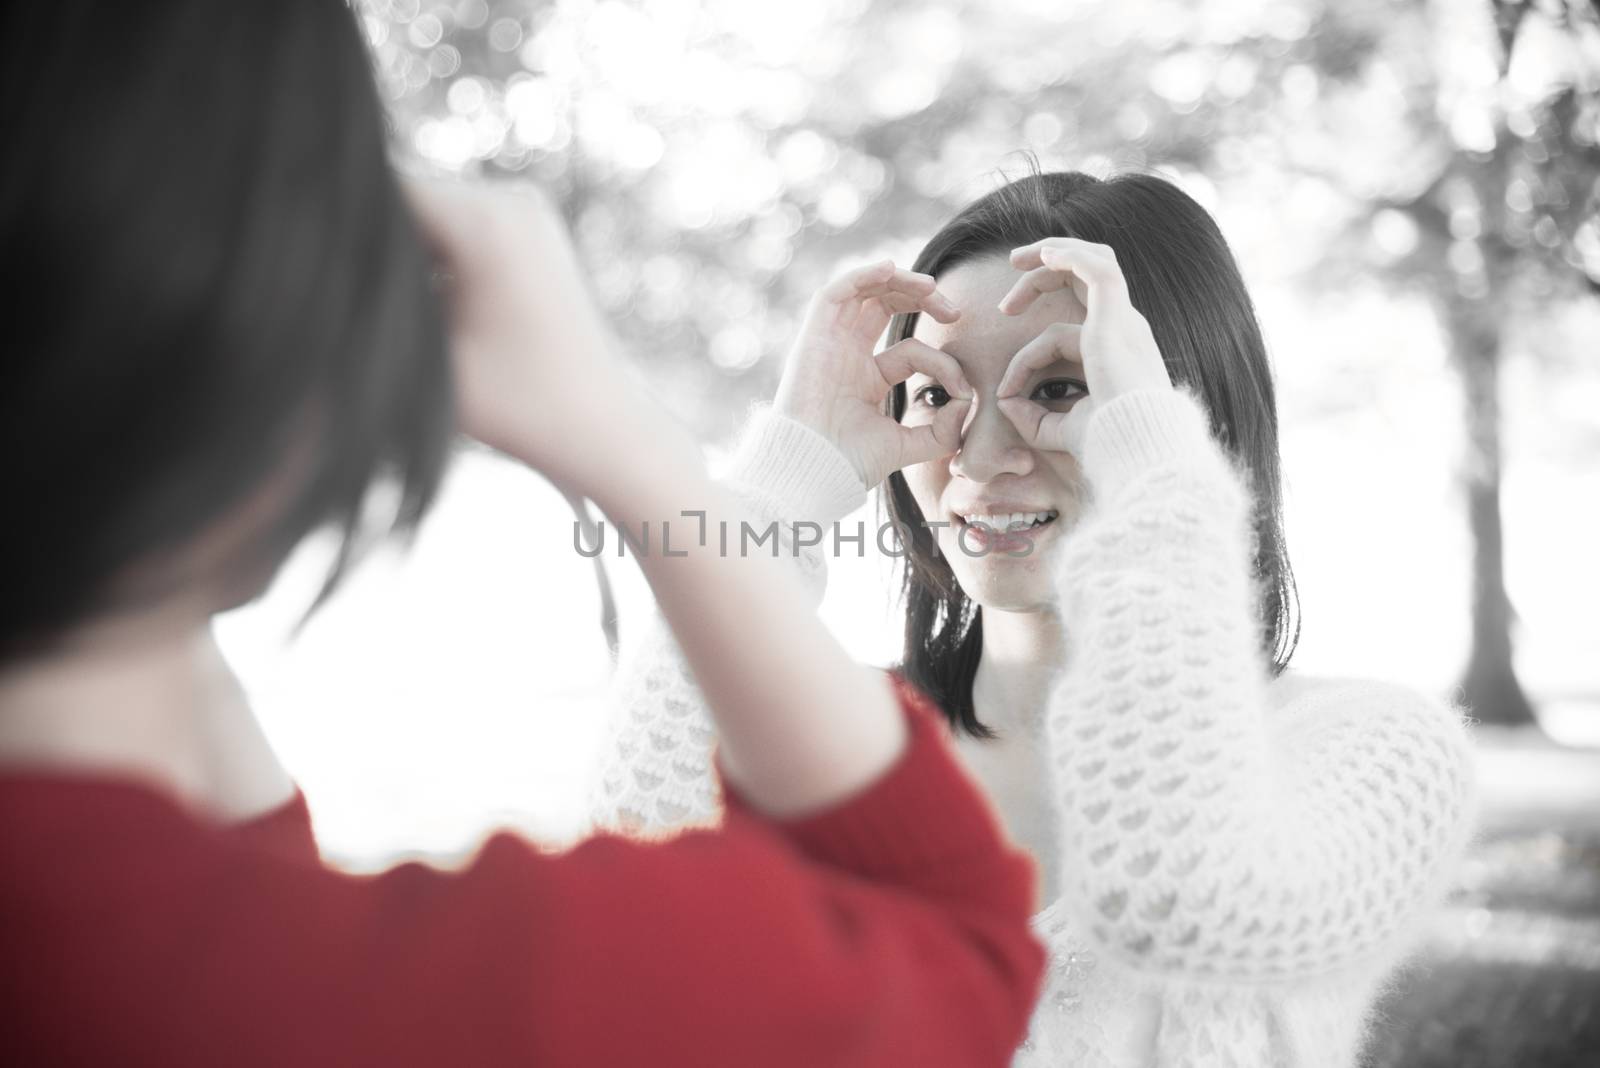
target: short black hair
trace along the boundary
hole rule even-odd
[[[0,137],[7,155],[0,177],[0,289],[9,294],[1,408],[4,599],[0,657],[12,657],[101,612],[196,581],[254,576],[255,591],[308,532],[329,525],[344,535],[321,596],[331,591],[353,556],[370,488],[379,478],[395,478],[400,493],[388,529],[412,529],[433,497],[448,456],[454,409],[443,309],[432,284],[428,253],[387,156],[387,129],[370,61],[354,16],[342,0],[151,0],[134,5],[54,0],[8,5],[0,20]],[[183,548],[271,486],[268,505],[219,574],[200,576],[180,566]],[[150,567],[176,556],[178,567]]]
[[[1111,246],[1126,278],[1132,303],[1148,319],[1173,383],[1190,388],[1208,411],[1212,431],[1247,477],[1254,504],[1254,566],[1262,651],[1274,675],[1287,667],[1299,638],[1299,606],[1283,530],[1281,478],[1274,382],[1266,348],[1247,289],[1223,235],[1204,208],[1169,181],[1153,174],[1125,173],[1105,180],[1079,172],[1040,173],[1036,170],[967,205],[928,241],[912,269],[936,277],[966,261],[997,255],[1048,237],[1074,237]],[[959,587],[946,559],[939,553],[902,472],[890,475],[886,503],[895,528],[910,534],[902,585],[906,611],[901,672],[938,701],[956,730],[982,738],[993,734],[976,716],[971,691],[982,648],[982,612]],[[917,315],[899,315],[890,328],[890,343],[913,336]],[[903,383],[891,394],[891,412],[898,421],[906,413],[906,390]]]

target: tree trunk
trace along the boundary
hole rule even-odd
[[[1473,554],[1472,575],[1472,626],[1469,658],[1459,684],[1462,699],[1479,721],[1501,725],[1535,725],[1532,707],[1517,678],[1514,665],[1512,631],[1515,614],[1505,587],[1501,503],[1501,452],[1498,374],[1501,351],[1500,322],[1492,293],[1478,301],[1456,296],[1446,302],[1446,325],[1454,359],[1464,385],[1467,444],[1464,477]]]

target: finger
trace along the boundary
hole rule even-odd
[[[1069,268],[1065,269],[1052,266],[1041,266],[1025,272],[998,304],[998,310],[1003,314],[1014,315],[1026,310],[1041,295],[1071,286],[1074,272]]]
[[[877,354],[874,359],[886,383],[891,386],[905,381],[914,373],[920,372],[934,379],[954,397],[972,398],[973,390],[957,361],[948,354],[914,338],[907,338]]]
[[[959,449],[964,425],[968,420],[974,407],[971,401],[966,399],[953,399],[938,410],[931,423],[914,426],[899,426],[896,470],[951,454]]]
[[[1060,360],[1082,362],[1081,341],[1082,325],[1057,322],[1051,324],[1035,338],[1017,351],[1009,363],[996,391],[997,397],[1004,398],[1020,393],[1029,375]]]
[[[928,314],[937,321],[948,324],[960,319],[960,311],[948,297],[936,290],[926,294],[907,293],[891,290],[876,298],[890,314],[900,314],[912,312],[922,312]]]
[[[1068,239],[1068,243],[1046,245],[1040,249],[1039,255],[1044,267],[1068,271],[1083,281],[1091,294],[1096,290],[1126,289],[1126,282],[1114,253],[1108,246],[1089,244]]]
[[[1097,409],[1097,402],[1093,396],[1087,396],[1080,399],[1068,412],[1064,413],[1060,428],[1060,435],[1064,449],[1077,456],[1082,457],[1089,424]]]
[[[954,305],[945,295],[937,290],[937,282],[932,276],[904,270],[896,270],[891,276],[880,281],[865,281],[857,285],[853,293],[846,300],[862,300],[893,295],[906,297],[919,301],[934,298],[953,309]]]
[[[1069,237],[1050,237],[1013,249],[1009,257],[1012,266],[1022,271],[1044,265],[1044,254],[1047,249],[1066,254],[1077,254],[1090,257],[1108,258],[1115,262],[1115,252],[1110,246]]]
[[[1013,249],[1008,257],[1012,267],[1019,270],[1027,270],[1043,266],[1039,251],[1046,245],[1062,239],[1051,237]]]
[[[964,429],[971,420],[976,409],[975,401],[962,398],[952,400],[937,411],[929,427],[941,450],[935,455],[946,455],[959,449]]]
[[[1018,397],[1009,397],[996,400],[1001,411],[1011,422],[1027,445],[1031,448],[1047,451],[1067,451],[1067,418],[1071,412],[1064,413],[1052,412],[1029,399]]]
[[[885,284],[893,275],[895,268],[892,260],[883,260],[872,264],[849,271],[833,279],[819,291],[818,298],[826,302],[839,303],[853,299],[860,288]]]
[[[960,310],[948,296],[936,289],[922,300],[920,310],[942,324],[948,324],[956,322],[961,316]]]
[[[937,282],[928,275],[895,267],[893,260],[885,260],[846,273],[827,285],[822,292],[823,298],[836,304],[868,299],[891,292],[899,292],[920,296],[933,292]]]
[[[897,314],[926,310],[939,322],[952,322],[960,316],[953,303],[936,289],[936,282],[930,275],[894,268],[888,260],[847,274],[819,294],[819,305],[850,327],[864,329],[876,335],[883,327],[878,317],[891,317]]]
[[[1017,314],[1026,309],[1039,295],[1040,284],[1059,288],[1047,273],[1034,274],[1034,272],[1062,272],[1062,281],[1073,286],[1075,293],[1086,307],[1093,301],[1097,291],[1105,293],[1126,293],[1126,281],[1111,246],[1087,242],[1073,238],[1051,238],[1013,250],[1011,257],[1012,266],[1028,272],[1023,279],[1033,283],[1031,289],[1024,289],[1024,281],[1020,281],[999,305],[1004,314]]]
[[[869,282],[859,285],[846,300],[863,300],[883,297],[887,295],[903,295],[918,299],[922,299],[935,290],[935,282],[930,276],[898,271],[893,276],[880,282]]]
[[[1012,397],[996,401],[999,407],[1029,446],[1038,450],[1064,452],[1081,456],[1089,420],[1095,410],[1093,398],[1088,396],[1080,400],[1067,412],[1053,412],[1026,398]]]
[[[886,293],[876,299],[893,315],[903,315],[907,312],[922,312],[940,323],[952,323],[962,317],[962,311],[946,296],[937,290],[925,296],[909,293]]]
[[[1013,425],[1028,447],[1037,447],[1040,424],[1044,415],[1048,414],[1047,409],[1025,398],[1015,397],[997,398],[996,403],[1001,412]]]

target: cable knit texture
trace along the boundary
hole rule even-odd
[[[1059,850],[1040,861],[1056,865],[1061,893],[1035,920],[1053,955],[1046,987],[1016,1065],[1347,1066],[1355,1065],[1373,1000],[1453,874],[1474,819],[1468,743],[1460,712],[1401,687],[1371,681],[1268,674],[1257,643],[1249,495],[1191,396],[1174,390],[1132,392],[1101,407],[1089,424],[1081,460],[1094,497],[1091,511],[1063,541],[1053,572],[1069,639],[1040,740],[1048,749]],[[717,819],[706,712],[670,635],[658,618],[624,643],[617,708],[593,811],[599,824],[656,834]],[[764,520],[833,522],[861,500],[852,468],[825,439],[761,410],[724,476]],[[824,561],[813,548],[796,559],[819,600]]]
[[[643,620],[623,622],[619,661],[612,679],[610,707],[615,709],[590,810],[595,827],[649,836],[714,824],[719,816],[718,796],[709,771],[714,736],[707,711],[686,661],[662,616],[653,612]],[[754,406],[740,441],[718,475],[745,502],[754,526],[775,524],[779,536],[749,550],[773,553],[793,561],[814,605],[820,603],[826,584],[825,546],[829,539],[796,539],[796,523],[832,524],[865,503],[867,492],[853,466],[827,439],[805,425],[776,414],[768,405]],[[730,549],[740,542],[738,532],[728,532]]]

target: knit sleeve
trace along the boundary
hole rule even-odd
[[[1047,730],[1061,822],[1064,902],[1106,953],[1142,971],[1199,978],[1270,980],[1322,972],[1384,948],[1438,894],[1471,825],[1468,748],[1459,714],[1407,691],[1368,683],[1316,690],[1315,706],[1267,713],[1267,669],[1258,638],[1249,495],[1191,396],[1175,390],[1126,394],[1097,411],[1087,431],[1082,464],[1097,503],[1064,547],[1055,576],[1071,648],[1047,710]]]
[[[633,624],[624,621],[618,666],[610,687],[611,718],[601,751],[599,772],[589,802],[590,820],[595,827],[653,835],[716,822],[720,809],[710,767],[714,733],[699,688],[667,623],[652,604],[650,613]],[[867,494],[853,466],[833,444],[813,430],[764,406],[755,409],[732,455],[717,476],[747,504],[754,532],[727,531],[727,552],[773,553],[794,563],[815,604],[820,602],[826,583],[823,528],[857,509]],[[707,531],[707,537],[722,544],[720,531]]]

